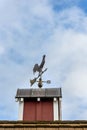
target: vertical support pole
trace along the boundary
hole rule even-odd
[[[61,120],[62,120],[62,114],[61,103],[62,99],[60,98],[58,98],[58,119]]]
[[[24,103],[24,99],[22,98],[20,98],[19,103],[19,109],[18,116],[18,120],[23,120],[23,115]]]
[[[54,98],[53,101],[53,113],[54,121],[57,120],[58,120],[58,102],[57,98]]]

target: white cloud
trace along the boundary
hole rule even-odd
[[[50,24],[52,20],[53,23],[53,13],[52,9],[48,4],[46,1],[41,1],[43,2],[38,1],[37,3],[32,6],[31,11],[33,16],[37,18],[39,19],[37,20],[41,19],[39,20],[44,20],[45,23],[45,20],[49,22]]]
[[[47,53],[49,61],[48,64],[51,71],[48,75],[50,75],[52,74],[51,78],[54,79],[57,85],[60,86],[62,85],[63,93],[63,119],[86,119],[86,115],[81,113],[86,113],[87,107],[86,103],[87,105],[86,97],[87,99],[87,94],[86,90],[87,82],[86,77],[87,79],[87,58],[86,60],[87,52],[87,39],[86,35],[87,35],[84,24],[85,26],[85,21],[86,17],[83,12],[79,12],[81,13],[78,13],[78,17],[72,17],[74,16],[73,15],[68,18],[73,19],[70,24],[73,25],[73,22],[74,18],[75,18],[75,23],[79,23],[77,24],[79,25],[75,24],[74,28],[71,27],[67,28],[62,24],[61,23],[61,19],[59,22],[61,26],[59,29],[59,25],[54,29],[54,33],[53,34],[50,38],[49,43],[51,44],[47,45],[47,47],[48,53]],[[84,22],[83,23],[80,28],[79,20],[81,22],[80,19],[82,19],[82,17]],[[70,22],[66,17],[66,15],[62,15],[65,16],[65,19],[66,23]],[[85,30],[85,31],[81,31],[80,29],[81,29]],[[77,29],[75,28],[79,26],[79,28]],[[69,10],[68,12],[67,10],[67,16],[69,11],[70,14]],[[79,15],[82,14],[84,15]],[[75,11],[77,12],[79,11]],[[82,106],[84,107],[81,107]]]
[[[64,25],[64,29],[66,26],[66,29],[71,28],[77,30],[75,31],[79,31],[83,32],[81,31],[85,32],[86,31],[87,33],[86,23],[87,25],[87,19],[86,15],[82,9],[76,6],[75,6],[68,8],[61,10],[63,11],[58,11],[60,12],[56,15],[55,20],[57,22],[57,26],[59,23],[59,27],[62,26],[63,27]]]
[[[5,48],[2,46],[0,46],[0,55],[5,53]]]
[[[0,54],[4,54],[1,60],[0,71],[2,74],[0,77],[0,88],[2,91],[0,95],[0,99],[4,99],[4,104],[0,103],[1,110],[4,106],[4,109],[0,118],[8,119],[9,116],[6,117],[6,113],[9,113],[10,119],[14,119],[13,114],[13,110],[11,114],[11,111],[14,107],[14,113],[17,114],[16,107],[14,101],[13,102],[17,88],[24,88],[29,87],[29,79],[33,78],[32,71],[33,65],[37,62],[39,62],[43,54],[47,54],[46,60],[46,64],[45,66],[49,68],[44,75],[44,79],[51,79],[52,82],[51,87],[58,87],[62,86],[63,92],[63,119],[86,119],[86,113],[87,106],[83,104],[87,104],[86,97],[86,87],[87,83],[86,79],[87,75],[87,62],[86,58],[87,54],[87,29],[86,25],[87,23],[87,19],[86,15],[83,10],[75,6],[59,10],[55,12],[55,10],[50,2],[46,0],[39,1],[35,0],[31,1],[21,1],[12,0],[14,1],[8,0],[7,3],[2,2],[2,8],[0,8],[0,29],[1,35],[3,30],[4,34],[0,37],[0,41],[3,46],[0,46]],[[3,92],[5,94],[7,98],[4,98]],[[75,112],[76,115],[73,115],[74,110]],[[67,1],[63,0],[62,3]],[[80,108],[81,105],[84,108]],[[77,110],[79,112],[76,114]],[[83,115],[80,113],[83,112]]]

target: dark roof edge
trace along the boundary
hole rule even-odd
[[[7,124],[5,123],[10,124],[12,123],[17,124],[39,124],[37,123],[42,124],[49,124],[47,123],[54,124],[87,124],[87,120],[63,120],[49,121],[28,121],[14,120],[0,120],[0,124]]]
[[[52,91],[55,90],[55,92],[59,91],[59,92],[58,96],[57,94],[48,94],[48,95],[45,93],[47,95],[42,95],[44,94],[40,95],[40,97],[44,97],[42,98],[46,97],[44,98],[53,97],[58,97],[62,98],[62,92],[61,88],[40,88],[42,89],[38,88],[30,88],[26,89],[28,88],[24,89],[19,89],[18,87],[17,92],[15,98],[34,98],[38,97],[39,95],[35,96],[28,96],[28,94],[31,95],[28,93],[27,95],[23,93],[22,94],[19,92],[23,92],[27,91],[28,92],[28,90],[31,94],[33,91],[37,91],[38,89],[39,93],[41,89],[44,93],[44,90],[46,92],[49,91],[49,93],[51,89]]]
[[[56,128],[54,127],[59,128],[61,127],[64,128],[62,127],[67,128],[72,128],[70,127],[75,128],[87,128],[87,121],[84,121],[81,120],[77,121],[37,121],[33,122],[32,120],[32,122],[28,121],[0,121],[0,129],[1,127],[6,128],[11,128],[9,127],[14,128],[15,127],[16,128],[20,127],[18,128],[23,128],[26,127],[24,128],[28,127],[30,128],[31,127],[33,128],[38,127],[42,127],[46,128],[44,127]]]

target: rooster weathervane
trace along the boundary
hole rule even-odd
[[[50,80],[44,81],[42,79],[42,75],[46,70],[47,72],[47,68],[46,67],[43,71],[43,68],[45,63],[45,59],[46,55],[43,55],[42,60],[40,65],[36,64],[34,65],[33,69],[33,73],[34,75],[37,71],[38,72],[38,76],[31,80],[30,79],[30,83],[31,87],[34,83],[38,82],[38,87],[40,88],[44,85],[41,83],[45,82],[43,83],[48,83],[48,84],[52,82]]]

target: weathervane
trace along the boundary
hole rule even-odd
[[[43,57],[40,65],[36,64],[34,65],[33,69],[33,73],[34,73],[38,72],[38,76],[31,80],[30,79],[30,83],[31,87],[35,82],[38,82],[38,87],[40,88],[44,85],[41,83],[45,82],[43,83],[48,83],[48,84],[52,82],[50,80],[44,81],[42,81],[42,75],[46,70],[47,72],[47,68],[43,70],[43,67],[45,63],[45,59],[46,55],[43,55]]]

